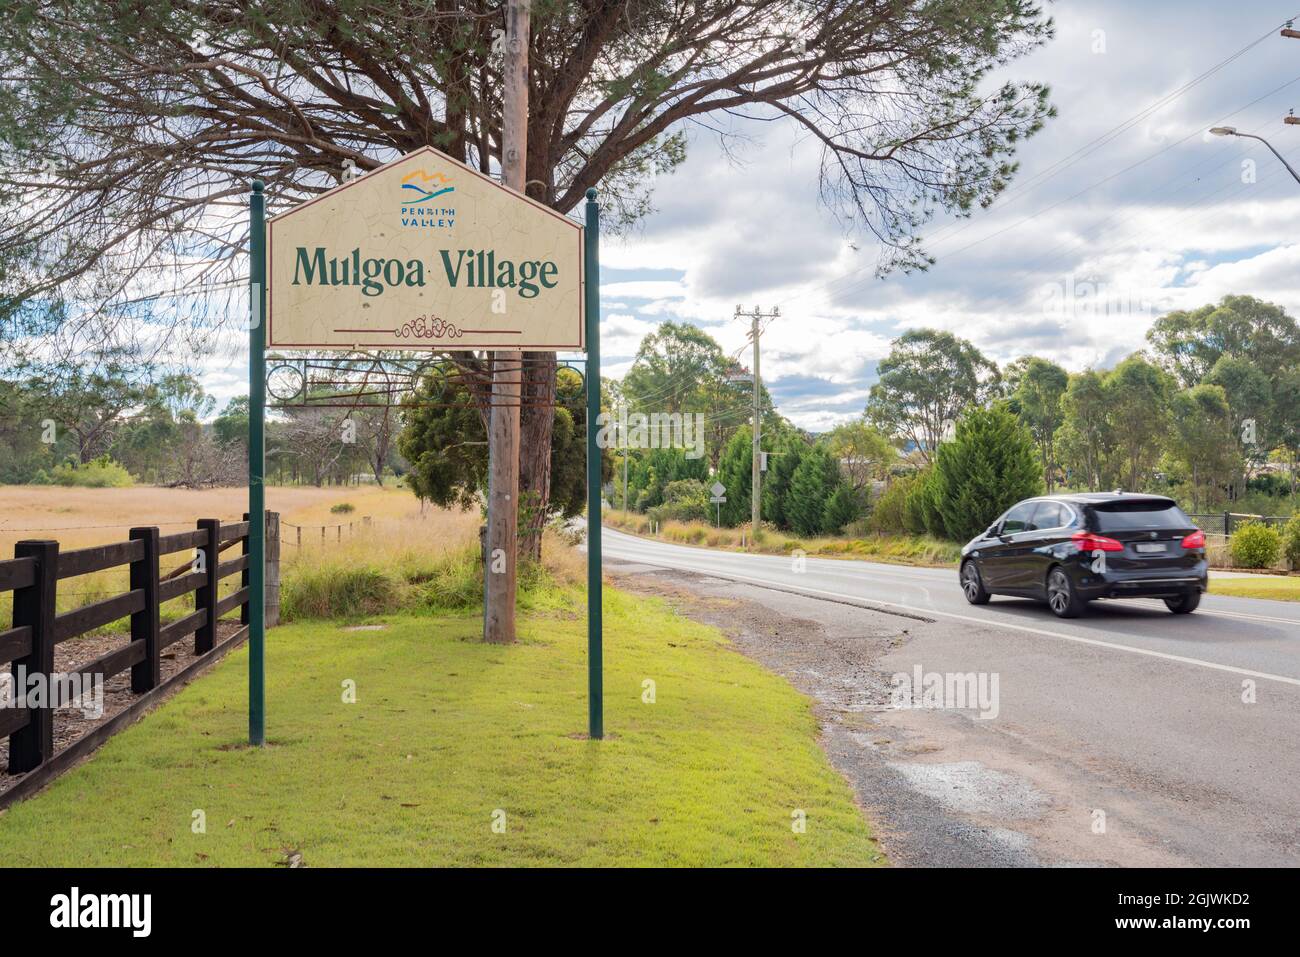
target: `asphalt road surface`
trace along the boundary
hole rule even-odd
[[[760,614],[722,613],[742,649],[780,671],[817,700],[827,749],[884,835],[886,849],[899,863],[938,866],[972,864],[1170,865],[1300,865],[1300,604],[1206,595],[1195,615],[1174,617],[1159,601],[1096,602],[1084,618],[1063,622],[1037,602],[999,597],[980,607],[966,604],[954,571],[847,560],[751,555],[663,543],[604,529],[607,571],[636,579],[645,590],[687,587],[709,600],[762,610]],[[897,675],[916,675],[975,675],[986,691],[983,703],[947,697],[900,706]]]

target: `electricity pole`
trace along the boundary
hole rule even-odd
[[[489,477],[487,547],[484,574],[485,590],[484,641],[496,643],[513,643],[516,636],[517,541],[521,388],[523,376],[523,355],[517,349],[493,352],[493,378],[489,424]],[[526,160],[528,105],[528,57],[530,22],[530,0],[507,0],[503,80],[502,185],[523,195],[526,189]]]
[[[1281,36],[1296,39],[1300,39],[1300,32],[1292,28],[1292,21],[1288,21],[1286,29],[1281,30]],[[1292,109],[1287,117],[1284,118],[1284,123],[1290,125],[1300,125],[1300,117],[1294,116],[1294,109]]]
[[[736,318],[749,318],[751,322],[750,337],[752,341],[753,355],[752,384],[752,470],[751,493],[751,541],[756,541],[759,532],[761,500],[761,439],[760,370],[760,320],[765,319],[773,320],[780,315],[779,307],[774,307],[769,314],[764,314],[759,306],[747,313],[743,311],[741,305],[736,305]]]

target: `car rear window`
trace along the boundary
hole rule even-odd
[[[1195,526],[1182,510],[1172,503],[1160,501],[1117,502],[1094,506],[1092,510],[1097,522],[1097,530],[1101,532],[1114,532],[1137,529],[1164,529],[1191,528]]]

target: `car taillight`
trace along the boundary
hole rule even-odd
[[[1204,548],[1206,543],[1204,532],[1197,528],[1196,530],[1184,537],[1181,543],[1184,548]]]
[[[1072,539],[1082,551],[1088,552],[1097,551],[1111,552],[1124,550],[1123,544],[1116,540],[1108,537],[1097,535],[1087,532],[1080,531],[1073,534]]]

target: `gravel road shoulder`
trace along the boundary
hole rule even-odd
[[[813,700],[824,750],[853,788],[892,863],[914,866],[1169,865],[1187,863],[1139,828],[1113,829],[1108,840],[1097,839],[1089,817],[1099,783],[1065,754],[1049,753],[1012,729],[995,731],[969,711],[898,710],[890,705],[892,667],[886,659],[909,646],[920,634],[950,625],[752,586],[713,576],[606,559],[607,576],[620,588],[665,599],[683,615],[716,626],[730,637],[736,649],[783,676]],[[1135,810],[1141,801],[1102,783],[1107,806]],[[1142,815],[1124,814],[1130,822]]]

